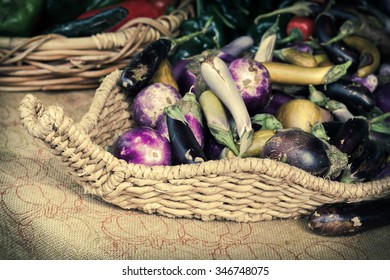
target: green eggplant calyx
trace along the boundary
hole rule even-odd
[[[176,105],[171,105],[173,106],[169,106],[165,108],[164,109],[164,115],[167,115],[173,119],[175,119],[184,123],[188,125],[188,124],[182,112],[178,106]]]
[[[324,77],[323,80],[323,84],[327,84],[335,82],[345,75],[347,73],[347,69],[351,66],[352,62],[353,61],[347,61],[345,63],[333,66]]]
[[[263,114],[257,114],[253,116],[252,115],[251,121],[254,125],[255,124],[261,125],[261,129],[278,130],[283,128],[281,123],[274,115],[265,113],[261,113]]]
[[[347,154],[342,152],[334,146],[330,145],[323,141],[327,146],[326,153],[330,162],[330,167],[328,171],[325,175],[324,177],[327,178],[335,178],[339,176],[344,170],[348,169],[348,156]]]
[[[239,152],[234,141],[233,136],[230,130],[225,130],[220,127],[220,126],[209,124],[209,129],[211,133],[214,137],[217,142],[225,146],[231,150],[236,156],[240,153]]]
[[[309,97],[308,99],[315,104],[321,107],[322,107],[326,106],[329,101],[329,100],[324,93],[316,89],[313,85],[310,85],[308,86],[309,90]]]
[[[330,138],[327,134],[323,125],[321,124],[323,123],[315,123],[312,128],[312,129],[311,133],[318,138],[325,141],[328,141]]]

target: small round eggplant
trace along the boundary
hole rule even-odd
[[[181,96],[175,88],[171,86],[161,83],[153,83],[140,91],[134,99],[132,107],[133,120],[137,126],[146,126],[154,128],[156,127],[158,123],[163,117],[163,111],[165,107],[173,105],[179,100],[181,99]]]
[[[314,175],[319,176],[325,175],[332,165],[326,153],[327,145],[319,139],[313,135],[300,129],[286,129],[278,132],[266,142],[260,155],[261,158],[268,158],[283,162],[302,169]]]
[[[236,59],[230,63],[229,70],[236,85],[243,99],[249,113],[252,115],[259,112],[266,107],[270,100],[271,96],[271,87],[270,76],[267,69],[258,62],[254,60],[249,58],[244,57]]]
[[[171,165],[171,149],[168,140],[152,128],[146,127],[136,127],[124,133],[118,137],[110,148],[110,150],[115,157],[122,159],[129,163],[142,164],[150,166],[161,165]]]

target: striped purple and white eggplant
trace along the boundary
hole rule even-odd
[[[239,140],[240,149],[239,150],[239,156],[244,154],[251,144],[253,135],[253,130],[250,117],[243,99],[235,83],[227,65],[224,61],[217,57],[206,59],[201,65],[201,74],[206,83],[211,90],[222,102],[230,113],[234,120]]]
[[[268,70],[260,63],[251,58],[243,57],[234,60],[229,65],[229,71],[235,83],[249,113],[251,115],[258,113],[267,106],[271,98],[271,82]]]

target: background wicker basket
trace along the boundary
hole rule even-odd
[[[90,37],[70,38],[54,34],[42,35],[30,38],[20,38],[0,37],[0,90],[9,91],[68,90],[97,88],[101,82],[101,78],[117,69],[121,69],[127,65],[130,57],[137,53],[147,44],[163,36],[176,36],[181,22],[193,15],[192,0],[184,0],[179,2],[175,11],[168,15],[161,16],[157,19],[139,18],[131,20],[118,31],[99,34]]]
[[[49,148],[67,167],[71,175],[87,192],[97,196],[108,202],[126,209],[138,209],[148,213],[158,213],[171,217],[198,218],[204,220],[224,219],[242,222],[252,222],[277,218],[295,218],[311,213],[317,207],[326,203],[367,200],[387,196],[390,192],[390,179],[354,184],[346,184],[323,179],[286,164],[267,159],[251,158],[241,159],[237,158],[217,161],[208,161],[201,164],[151,167],[127,163],[114,157],[105,150],[106,145],[111,144],[118,135],[132,127],[131,115],[128,109],[130,105],[117,84],[121,71],[117,69],[107,76],[96,91],[94,99],[88,111],[78,123],[65,115],[61,107],[53,106],[45,107],[37,98],[30,94],[25,96],[20,105],[21,119],[28,132],[34,137],[43,141]]]

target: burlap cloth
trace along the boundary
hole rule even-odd
[[[308,229],[305,217],[298,220],[278,220],[253,223],[242,223],[222,221],[205,222],[193,219],[174,219],[136,211],[124,210],[101,201],[95,197],[83,194],[83,189],[72,180],[60,163],[43,144],[36,142],[21,125],[19,118],[19,103],[26,93],[0,92],[0,259],[246,259],[306,259],[346,259],[350,260],[367,259],[390,259],[390,227],[385,227],[349,237],[333,238],[317,236]],[[33,93],[44,103],[63,106],[66,114],[77,121],[88,109],[94,95],[92,90],[74,92]]]

